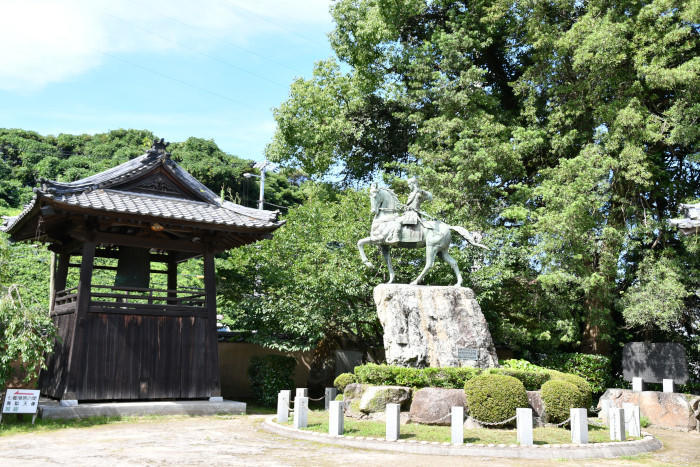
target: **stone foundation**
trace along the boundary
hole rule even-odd
[[[400,284],[381,284],[374,289],[374,298],[379,318],[384,330],[384,341],[387,363],[391,365],[418,367],[451,367],[468,366],[486,368],[499,366],[494,345],[485,319],[471,289],[458,287],[434,286],[419,286]],[[458,354],[458,349],[477,350],[479,356],[474,360],[468,360]]]

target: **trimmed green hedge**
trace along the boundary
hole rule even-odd
[[[576,406],[578,408],[584,408],[589,409],[592,405],[592,392],[591,385],[583,378],[574,374],[564,373],[554,370],[550,370],[551,378],[553,380],[561,380],[573,384],[577,388],[581,395],[581,398],[579,402],[580,405]]]
[[[576,385],[563,379],[554,379],[547,382],[542,386],[541,393],[544,404],[547,421],[553,423],[559,423],[569,418],[569,408],[587,408],[588,406],[584,405],[586,396],[581,393]]]
[[[281,355],[265,355],[251,357],[248,373],[255,399],[267,406],[275,406],[279,391],[294,388],[292,376],[296,365],[296,361],[293,357],[289,357]]]
[[[602,394],[607,388],[612,386],[613,373],[611,360],[608,356],[577,353],[559,353],[546,356],[538,362],[543,367],[577,375],[583,378],[590,384],[593,394],[598,395]]]
[[[514,377],[522,382],[527,391],[532,391],[539,390],[543,384],[551,379],[550,373],[545,370],[541,371],[530,371],[507,368],[492,368],[487,370],[487,373],[494,374],[500,374]]]
[[[354,368],[354,372],[358,383],[377,385],[392,385],[407,386],[415,388],[430,387],[453,388],[463,388],[465,382],[479,374],[480,370],[476,368],[465,367],[457,368],[412,368],[368,363]]]
[[[337,388],[339,392],[343,392],[346,386],[356,382],[356,378],[354,374],[350,373],[342,373],[335,379],[333,385]]]
[[[487,373],[472,378],[466,382],[464,387],[470,415],[477,420],[487,422],[499,422],[514,416],[517,408],[524,408],[529,406],[525,387],[521,381],[511,376]]]

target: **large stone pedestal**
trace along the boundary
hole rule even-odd
[[[374,288],[374,298],[379,318],[384,330],[384,343],[387,362],[396,365],[418,367],[449,367],[468,366],[485,368],[497,366],[498,362],[493,342],[487,324],[472,290],[467,288],[440,286],[419,286],[400,284],[382,284]]]

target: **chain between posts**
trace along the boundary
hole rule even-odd
[[[473,417],[471,417],[475,422],[481,425],[488,426],[494,426],[503,425],[508,423],[516,419],[517,418],[517,414],[508,419],[498,422],[487,422],[481,421]]]

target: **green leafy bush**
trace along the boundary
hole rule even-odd
[[[478,420],[486,422],[499,422],[514,416],[518,407],[528,407],[527,393],[522,382],[511,376],[496,374],[482,374],[467,381],[464,386],[467,402],[471,416]]]
[[[648,428],[651,423],[648,417],[642,415],[641,417],[640,415],[640,427],[643,428]]]
[[[481,372],[478,368],[465,367],[425,368],[424,369],[374,364],[370,363],[355,367],[355,375],[358,383],[377,385],[392,385],[407,386],[415,388],[430,387],[455,388],[460,389],[464,387],[464,383]]]
[[[277,400],[277,396],[280,390],[292,389],[294,385],[292,378],[296,363],[294,358],[281,355],[266,355],[262,356],[256,356],[251,358],[248,370],[248,374],[254,394],[255,398],[265,406],[274,406]]]
[[[337,401],[343,401],[344,399],[344,395],[342,394],[338,394],[335,398],[334,400]]]
[[[590,384],[593,394],[598,395],[602,394],[607,388],[612,386],[613,374],[611,360],[608,356],[578,353],[559,353],[546,356],[538,362],[543,367],[577,375],[583,378]]]
[[[46,357],[52,349],[55,336],[55,327],[45,308],[37,304],[22,298],[19,286],[12,284],[9,288],[0,292],[0,392],[13,377],[22,377],[25,383],[36,377],[40,369],[46,367]]]
[[[551,378],[553,380],[562,380],[570,383],[577,387],[581,395],[580,404],[576,407],[581,408],[590,408],[592,404],[592,392],[590,384],[583,378],[574,374],[564,373],[554,370],[550,370]]]
[[[542,386],[541,393],[548,422],[557,423],[561,422],[569,418],[569,408],[583,408],[588,406],[583,404],[585,397],[574,384],[562,379],[554,379],[547,382]]]
[[[544,383],[550,380],[551,376],[546,370],[539,371],[527,370],[522,370],[507,368],[493,368],[488,370],[488,373],[493,374],[501,374],[514,377],[522,382],[526,389],[527,390],[532,391],[539,390]]]
[[[354,374],[350,373],[342,373],[335,379],[333,384],[338,390],[338,391],[342,393],[347,385],[351,384],[356,382],[356,378]]]
[[[506,368],[510,369],[528,371],[546,371],[546,369],[540,366],[534,364],[526,360],[522,359],[509,359],[507,360],[499,360],[499,364],[502,368]]]

